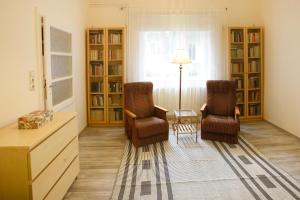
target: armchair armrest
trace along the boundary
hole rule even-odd
[[[166,120],[167,120],[166,113],[169,111],[156,105],[154,107],[154,115],[159,118]]]
[[[202,114],[202,118],[205,117],[206,117],[207,113],[207,104],[204,104],[201,108],[200,110]]]
[[[125,130],[127,134],[128,137],[131,138],[133,138],[131,137],[136,134],[134,134],[135,130],[135,121],[137,120],[135,120],[137,116],[132,112],[126,109],[125,110]]]
[[[238,121],[240,114],[240,112],[238,106],[235,106],[235,119],[237,119]]]
[[[126,116],[127,116],[132,119],[135,119],[137,116],[132,112],[126,109],[125,108],[125,112]]]

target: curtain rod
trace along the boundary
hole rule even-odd
[[[121,11],[122,10],[123,10],[127,8],[142,8],[142,6],[133,6],[128,4],[114,3],[95,2],[92,2],[87,5],[92,6],[104,6],[119,7]],[[184,8],[184,10],[204,10],[209,9],[215,11],[226,11],[230,10],[226,7],[222,9],[220,8]],[[158,7],[156,7],[149,7],[149,9],[154,9]],[[171,9],[169,8],[157,8],[160,9]],[[174,9],[176,9],[175,7]]]

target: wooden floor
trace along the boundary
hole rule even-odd
[[[65,197],[65,199],[71,200],[102,200],[109,199],[112,192],[113,187],[116,175],[119,167],[123,152],[126,139],[123,128],[86,128],[79,138],[79,142],[80,150],[79,148],[80,164],[80,173],[77,179],[70,188],[68,193]]]
[[[115,179],[123,152],[126,137],[122,128],[87,128],[80,136],[79,140],[80,148],[80,164],[81,170],[77,179],[73,184],[65,197],[66,200],[102,200],[109,199],[113,188]],[[258,122],[252,122],[242,123],[241,128],[241,133],[245,138],[265,155],[272,162],[277,166],[286,171],[300,182],[300,139],[264,121],[260,121]]]

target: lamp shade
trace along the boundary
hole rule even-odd
[[[184,49],[177,49],[175,52],[175,54],[171,62],[175,64],[187,64],[191,63],[191,61],[189,57]]]

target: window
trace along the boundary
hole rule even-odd
[[[175,54],[177,49],[185,49],[193,63],[183,65],[182,76],[182,107],[188,109],[193,109],[198,112],[206,99],[206,82],[207,80],[224,78],[225,72],[223,45],[223,31],[221,23],[221,13],[209,10],[205,11],[164,10],[150,10],[130,9],[128,25],[128,65],[126,73],[128,82],[141,81],[149,81],[153,82],[154,88],[153,94],[155,103],[171,111],[178,108],[179,90],[179,66],[171,63],[172,59]]]
[[[182,85],[184,88],[203,87],[208,77],[207,76],[206,70],[209,66],[209,49],[207,49],[207,44],[209,41],[209,31],[147,31],[145,32],[141,32],[142,36],[143,49],[141,53],[141,63],[144,67],[144,80],[153,81],[156,88],[171,88],[178,87],[179,79],[179,66],[171,63],[172,58],[176,49],[183,48],[187,51],[193,64],[183,65],[183,80]]]
[[[52,93],[52,103],[54,111],[59,111],[68,105],[72,102],[73,94],[73,87],[72,52],[72,34],[51,26],[50,29],[50,57],[51,55],[50,64],[51,77]]]

